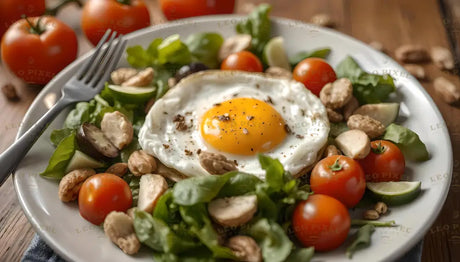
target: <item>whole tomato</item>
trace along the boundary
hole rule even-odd
[[[88,0],[85,4],[82,11],[81,24],[83,31],[89,41],[94,45],[96,45],[105,33],[107,29],[111,29],[121,34],[125,34],[150,26],[150,17],[149,12],[143,0]]]
[[[365,173],[366,181],[371,182],[379,182],[396,181],[400,181],[403,174],[405,170],[405,160],[404,156],[401,151],[396,145],[389,141],[381,140],[371,141],[371,151],[366,158],[362,159],[359,161]]]
[[[225,58],[221,65],[221,70],[238,70],[250,72],[263,72],[263,66],[258,57],[248,51],[239,51],[241,52],[234,53]]]
[[[42,85],[47,83],[59,72],[70,63],[75,60],[77,56],[78,46],[77,38],[75,32],[68,26],[54,17],[45,16],[43,17],[33,17],[17,21],[7,31],[2,39],[1,46],[1,54],[4,62],[14,74],[28,83]]]
[[[206,15],[219,14],[229,14],[233,13],[235,4],[235,0],[216,0],[212,1],[206,0],[160,0],[161,9],[168,20],[172,20],[189,17]]]
[[[45,0],[0,0],[0,40],[4,34],[9,27],[11,25],[18,20],[20,20],[22,15],[31,16],[39,16],[44,14],[46,8],[45,5]]]
[[[306,88],[310,90],[314,94],[318,96],[320,92],[324,85],[328,83],[333,82],[337,79],[336,74],[333,68],[324,60],[320,58],[307,58],[303,60],[294,68],[293,75],[293,79],[304,84]]]
[[[328,195],[333,197],[340,201],[349,208],[354,207],[361,199],[365,193],[366,183],[364,173],[358,162],[349,157],[345,156],[334,155],[323,159],[316,164],[311,174],[310,181],[311,188],[313,192]]]
[[[292,219],[292,224],[294,233],[299,241],[306,247],[313,246],[316,251],[327,251],[332,250],[340,246],[346,240],[351,224],[351,220],[347,209],[341,202],[330,196],[319,194],[315,194],[308,197],[308,199],[301,202],[295,208]]]
[[[79,192],[78,201],[79,209],[81,216],[90,222],[96,225],[100,225],[108,214],[113,211],[119,211],[124,212],[132,206],[132,194],[128,184],[121,178],[115,175],[106,173],[101,173],[90,177],[83,183]]]

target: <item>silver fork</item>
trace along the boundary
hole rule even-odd
[[[50,110],[44,115],[24,134],[17,140],[5,151],[0,156],[0,187],[22,160],[35,142],[53,119],[66,107],[77,102],[90,100],[101,91],[105,81],[109,78],[110,72],[112,72],[117,64],[123,52],[127,42],[122,35],[117,36],[117,32],[112,32],[108,29],[98,44],[95,51],[87,61],[83,64],[75,75],[67,82],[62,90],[62,96]],[[106,49],[102,47],[109,37]]]

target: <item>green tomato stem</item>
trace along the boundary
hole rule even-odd
[[[40,17],[35,25],[33,24],[32,23],[26,15],[22,15],[22,18],[26,20],[26,21],[30,27],[29,31],[31,34],[35,34],[40,35],[46,31],[40,27],[40,24],[42,17]]]
[[[329,166],[330,169],[335,172],[342,170],[343,166],[339,164],[339,161],[340,157],[337,157],[337,158],[333,165]]]
[[[68,4],[73,3],[77,4],[80,7],[84,6],[83,5],[81,1],[82,0],[64,0],[58,4],[54,7],[48,9],[48,8],[46,9],[45,14],[48,15],[52,16],[56,16],[58,12],[60,9]]]
[[[394,220],[388,221],[376,221],[370,220],[356,219],[352,219],[351,222],[351,226],[361,226],[365,225],[370,224],[377,227],[392,227],[397,226]]]
[[[117,2],[121,3],[119,4],[127,5],[131,5],[131,0],[117,0]]]
[[[380,141],[376,148],[371,147],[372,152],[376,154],[381,154],[385,152],[386,150],[387,149],[383,146],[382,145]]]

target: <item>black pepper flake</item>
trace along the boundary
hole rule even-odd
[[[226,114],[222,115],[220,115],[217,117],[219,121],[230,121],[230,118],[227,112]]]
[[[244,128],[243,129],[243,134],[247,134],[246,135],[249,133],[248,129]]]
[[[214,106],[221,106],[221,103],[216,103],[214,104],[212,105]]]
[[[238,164],[237,160],[233,160],[234,163],[237,167],[238,165]]]
[[[274,105],[274,104],[271,97],[269,95],[265,101],[266,102],[271,104]]]
[[[163,144],[163,146],[166,150],[167,149],[170,147],[168,144]]]
[[[306,114],[304,109],[301,109],[301,115],[304,116],[306,115],[304,114]]]
[[[286,133],[291,134],[291,130],[289,126],[286,124],[285,123],[284,128],[286,132]]]
[[[200,149],[199,148],[196,152],[198,155],[201,154],[202,150]]]
[[[193,155],[193,152],[192,152],[188,150],[184,150],[185,155],[189,156]]]
[[[250,149],[252,153],[254,150],[253,148]]]
[[[256,88],[259,89],[260,88],[260,84],[256,84]]]
[[[231,96],[236,97],[240,94],[236,93],[235,93]],[[231,103],[230,101],[229,103]]]
[[[304,136],[298,134],[297,133],[296,138],[301,139],[305,138],[304,137]]]
[[[185,122],[185,117],[179,114],[173,118],[173,121],[176,125],[176,130],[180,131],[184,131],[187,130],[188,127]]]
[[[163,113],[164,115],[168,115],[168,113],[164,111]]]
[[[192,112],[185,112],[185,115],[188,116],[192,115]]]
[[[254,116],[247,116],[247,120],[250,121],[254,119]]]

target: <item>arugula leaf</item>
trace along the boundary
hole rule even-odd
[[[346,77],[353,83],[353,94],[358,100],[360,104],[377,103],[382,102],[388,98],[389,94],[396,90],[393,79],[390,75],[386,74],[382,75],[373,74],[365,72],[352,57],[348,56],[340,62],[336,69],[336,73],[339,78]]]
[[[189,36],[185,42],[189,49],[191,53],[194,60],[203,63],[210,68],[218,68],[219,66],[218,55],[220,48],[224,41],[221,35],[216,33],[196,33]]]
[[[314,247],[310,247],[308,248],[302,248],[293,250],[285,262],[297,262],[301,261],[303,262],[307,262],[311,260],[314,254]]]
[[[293,69],[295,66],[303,60],[307,58],[315,57],[320,58],[325,58],[330,54],[331,50],[330,48],[326,47],[327,48],[322,48],[310,51],[302,51],[296,54],[289,58],[289,61]]]
[[[422,142],[417,134],[411,130],[405,127],[392,123],[387,127],[382,139],[391,141],[395,143],[401,150],[406,158],[415,161],[425,161],[429,159],[429,154],[424,143]]]
[[[267,4],[261,4],[253,11],[249,14],[247,20],[237,24],[236,27],[236,31],[241,34],[248,34],[252,36],[251,47],[251,51],[257,55],[257,56],[262,59],[263,50],[266,44],[270,39],[271,33],[271,25],[270,21],[269,14],[271,10],[271,6]]]
[[[76,150],[76,142],[75,133],[71,133],[70,135],[63,139],[58,145],[56,149],[50,159],[47,167],[45,171],[39,174],[44,177],[56,179],[60,179],[66,175],[65,171],[68,164]]]
[[[173,189],[173,194],[175,203],[185,206],[191,206],[200,203],[210,202],[219,192],[220,190],[228,180],[229,176],[222,175],[220,176],[208,176],[194,177],[179,181],[175,185]]]
[[[351,259],[354,253],[358,250],[362,248],[364,248],[370,245],[371,243],[371,236],[375,230],[375,226],[368,224],[363,226],[362,226],[355,235],[356,237],[352,244],[347,248],[346,252],[347,258]]]
[[[50,135],[50,139],[54,146],[58,146],[58,145],[63,139],[67,137],[73,132],[74,132],[74,129],[66,128],[62,129],[57,129],[52,131]]]

